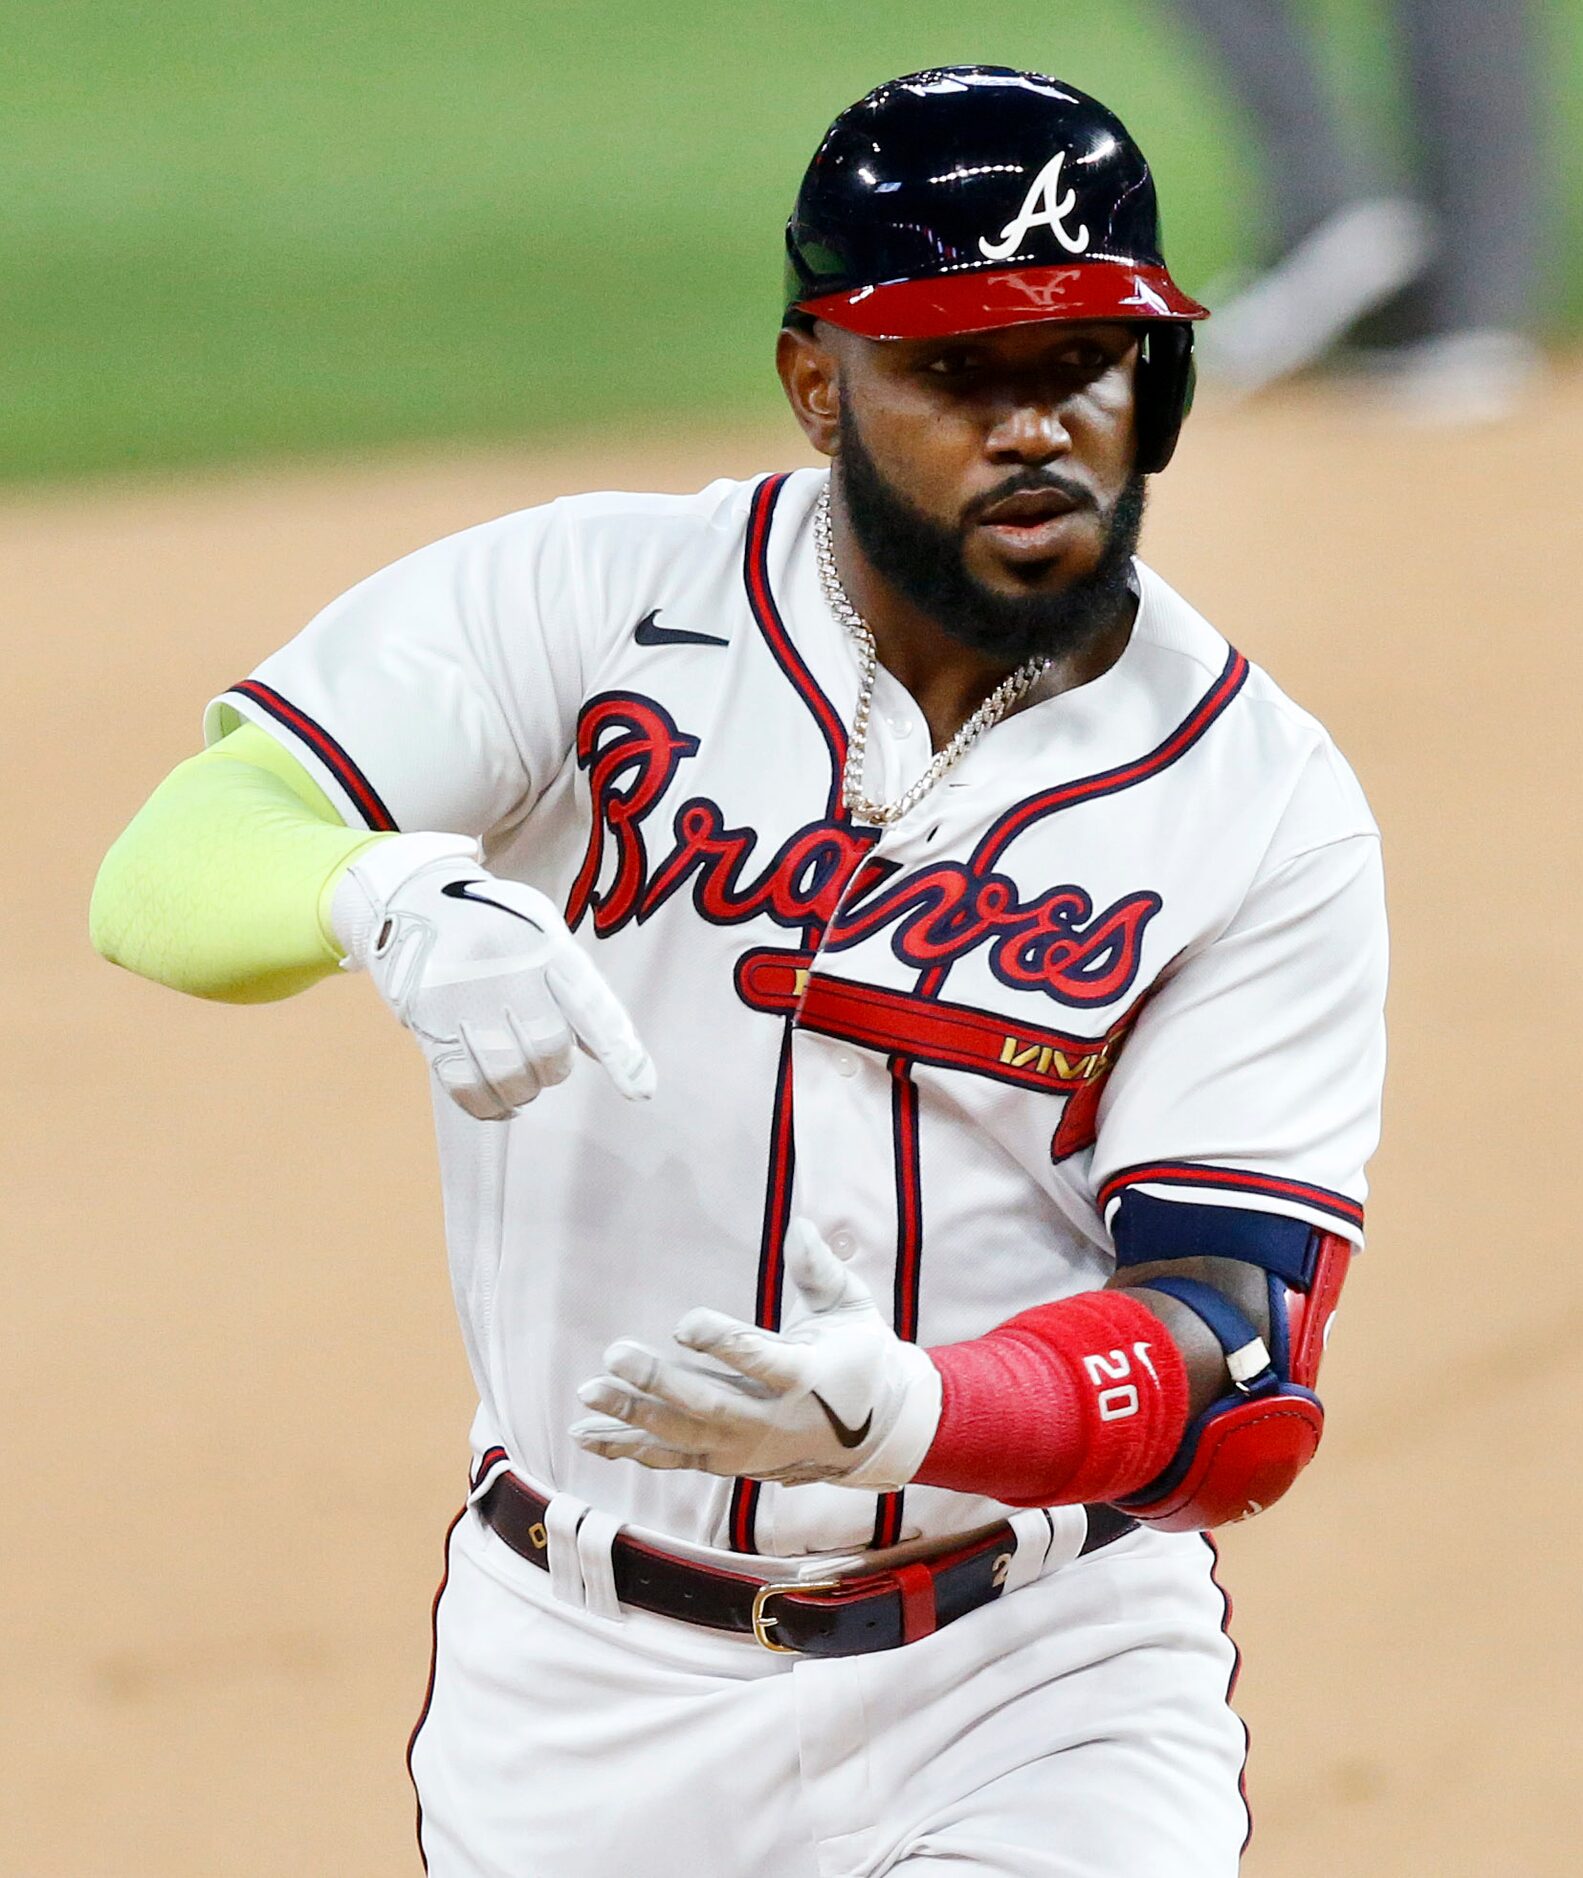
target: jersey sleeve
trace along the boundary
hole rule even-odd
[[[246,720],[283,742],[313,775],[350,826],[455,832],[484,838],[524,814],[558,772],[571,748],[588,652],[573,538],[557,503],[476,527],[426,547],[370,577],[327,607],[298,636],[207,707],[204,735],[212,743]]]
[[[1097,1203],[1108,1222],[1124,1192],[1137,1189],[1163,1199],[1293,1216],[1362,1244],[1366,1163],[1378,1141],[1384,1065],[1384,1003],[1387,951],[1380,845],[1365,810],[1352,828],[1292,852],[1289,841],[1261,868],[1235,917],[1217,936],[1179,961],[1141,1011],[1101,1100],[1092,1174]],[[1307,807],[1294,819],[1310,839],[1317,819]]]

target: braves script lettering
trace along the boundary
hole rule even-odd
[[[1098,911],[1082,888],[1065,883],[1024,898],[1016,882],[993,865],[985,840],[967,862],[941,861],[911,872],[877,859],[857,878],[876,837],[874,832],[831,820],[809,823],[786,838],[763,867],[754,872],[759,840],[753,830],[729,826],[719,805],[704,797],[690,797],[673,813],[669,850],[652,860],[644,826],[685,760],[698,752],[698,740],[681,731],[661,704],[632,694],[604,694],[588,703],[579,722],[577,758],[588,777],[593,806],[588,847],[568,901],[567,920],[574,928],[589,914],[599,936],[645,920],[686,887],[701,918],[729,926],[765,916],[782,928],[822,933],[825,951],[841,951],[887,929],[894,955],[920,972],[952,964],[983,946],[993,973],[1010,988],[1039,992],[1062,1004],[1081,1007],[1106,1005],[1125,994],[1138,976],[1144,930],[1162,904],[1158,894],[1138,891]]]

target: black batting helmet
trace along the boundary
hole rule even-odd
[[[1116,320],[1139,324],[1143,342],[1138,381],[1139,470],[1153,473],[1168,463],[1192,393],[1192,322],[1208,315],[1172,281],[1162,256],[1155,190],[1146,160],[1120,120],[1097,100],[1049,76],[999,67],[959,65],[890,80],[844,111],[829,128],[804,177],[787,229],[786,315],[803,314],[875,339],[930,338],[1051,320]]]

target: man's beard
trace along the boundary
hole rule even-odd
[[[963,533],[931,521],[887,481],[861,439],[848,402],[840,410],[839,487],[857,544],[871,565],[911,604],[957,641],[1009,667],[1033,657],[1061,657],[1082,649],[1118,618],[1129,596],[1131,562],[1137,546],[1145,507],[1144,477],[1131,476],[1107,518],[1102,556],[1093,570],[1058,593],[1007,594],[987,588],[966,568]],[[1070,487],[1058,471],[1020,470],[973,506],[980,511],[1016,491]]]

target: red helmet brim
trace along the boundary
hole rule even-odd
[[[1197,320],[1209,317],[1207,309],[1181,292],[1163,267],[1092,259],[1071,264],[976,271],[883,283],[797,302],[801,312],[872,339],[929,339],[985,331],[1041,321],[1122,320]]]

